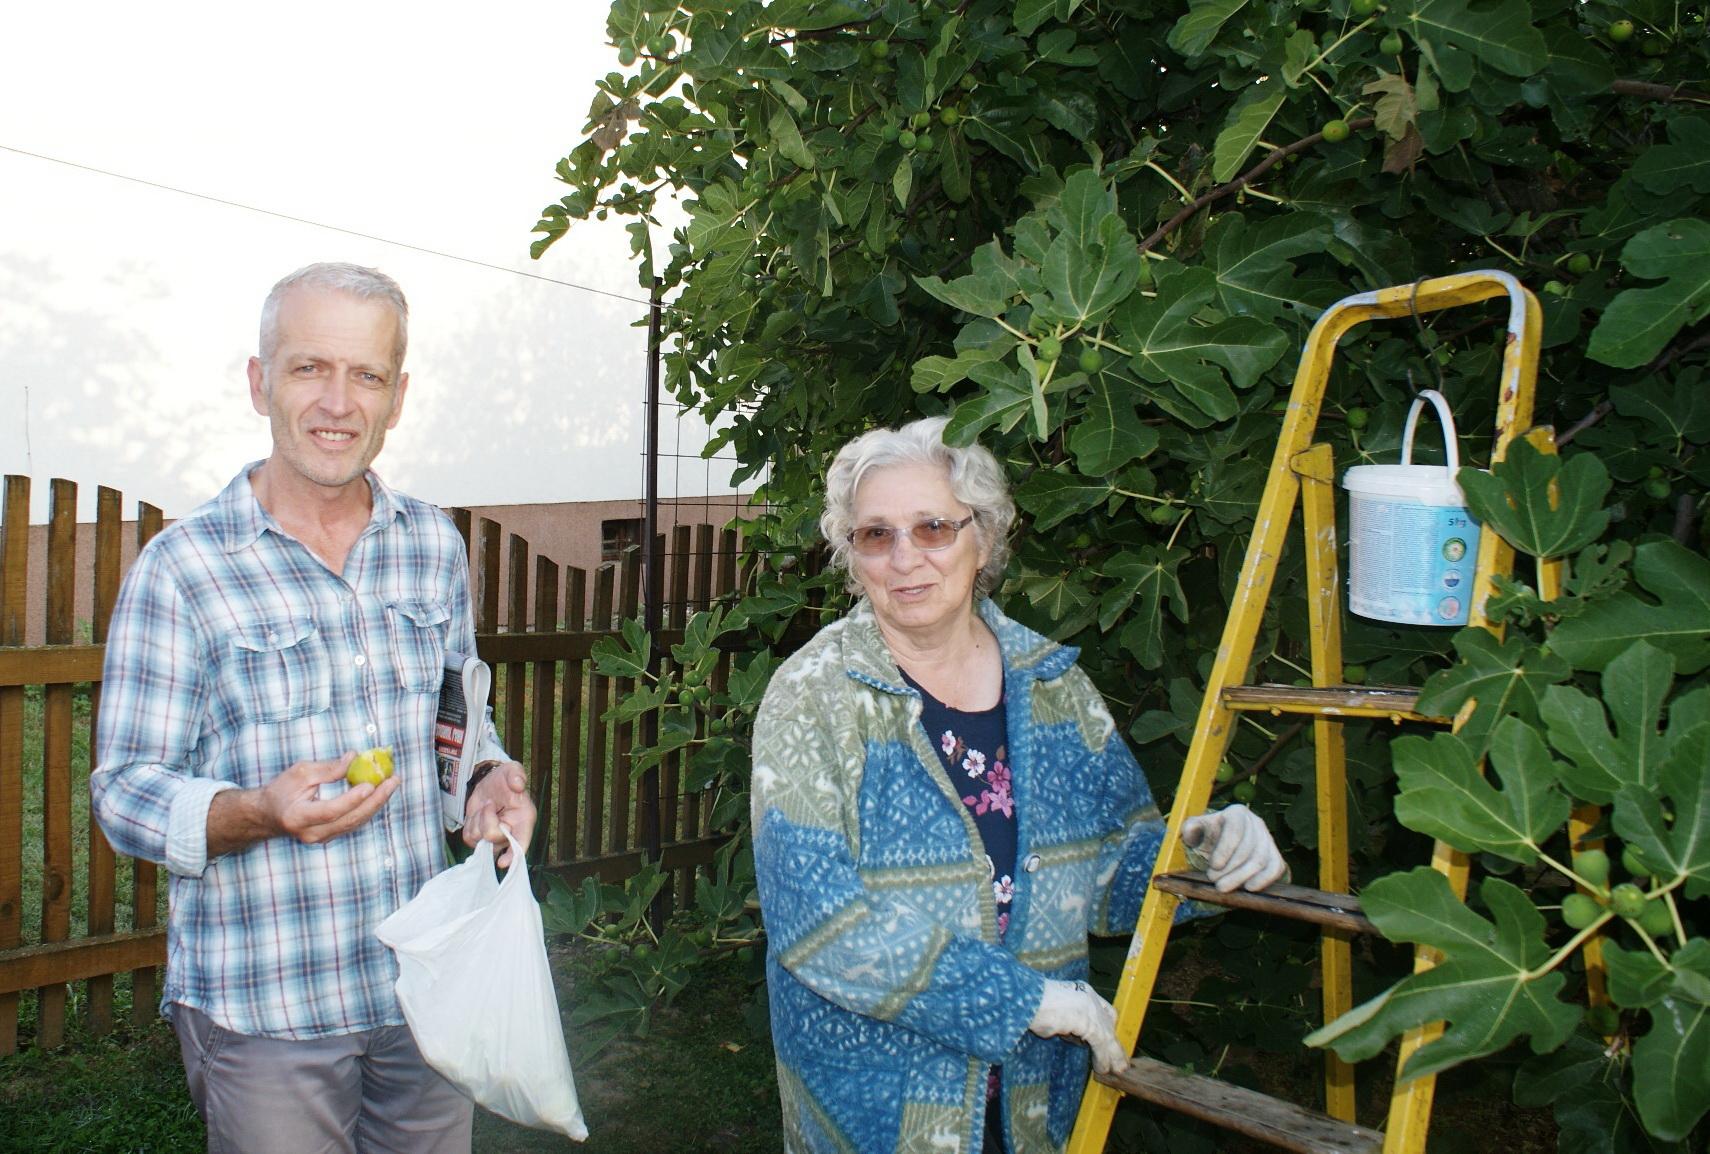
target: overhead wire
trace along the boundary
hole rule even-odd
[[[343,234],[424,254],[624,301],[645,307],[651,304],[647,299],[514,268],[409,242],[396,240],[271,209],[109,170],[0,143],[0,151],[6,152],[192,198]]]

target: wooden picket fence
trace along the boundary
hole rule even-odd
[[[163,528],[162,511],[141,501],[127,523],[119,491],[100,486],[91,549],[78,550],[77,485],[51,480],[44,588],[30,589],[30,478],[8,475],[0,501],[0,1056],[15,1052],[23,1040],[49,1049],[63,1043],[69,1015],[97,1035],[114,1028],[114,977],[128,974],[132,1022],[153,1020],[166,947],[160,909],[163,885],[154,864],[116,856],[87,810],[106,633],[127,557]],[[530,859],[573,882],[589,875],[620,882],[650,858],[671,871],[677,897],[688,900],[696,868],[710,862],[728,834],[709,828],[713,796],[682,792],[682,756],[669,758],[655,774],[632,775],[630,755],[643,725],[604,723],[606,709],[636,688],[632,680],[601,677],[592,669],[592,647],[640,612],[642,568],[637,550],[592,572],[558,565],[491,520],[454,508],[450,513],[471,547],[478,652],[494,669],[495,720],[507,749],[527,765],[541,815]],[[739,533],[705,524],[679,526],[653,545],[663,579],[661,651],[681,639],[688,616],[739,587]],[[39,770],[40,863],[24,859],[25,785]],[[25,625],[32,596],[45,606],[45,644],[26,645]],[[80,584],[93,590],[88,639],[80,641],[74,605]],[[80,894],[73,825],[83,823],[87,849]],[[724,655],[712,683],[722,689],[731,657]],[[83,897],[84,917],[74,918],[74,895]],[[26,711],[39,712],[39,725],[26,726]]]

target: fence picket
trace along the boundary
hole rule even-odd
[[[692,550],[693,528],[686,524],[678,524],[673,528],[671,549],[670,592],[666,597],[664,622],[667,628],[680,631],[685,628],[692,609],[689,603],[690,576],[694,556]],[[688,750],[678,750],[664,760],[658,794],[661,841],[668,843],[677,839],[681,828],[681,780],[690,755]],[[692,900],[694,868],[685,866],[675,878],[676,897],[684,907]]]
[[[475,598],[476,626],[477,633],[497,632],[499,628],[499,611],[501,591],[501,549],[502,531],[500,526],[490,519],[483,517],[479,519],[479,551]]]
[[[535,792],[538,809],[536,831],[530,854],[531,865],[546,861],[553,802],[554,705],[557,685],[557,663],[551,660],[533,662],[531,706],[532,731],[527,770]],[[535,632],[555,632],[558,619],[558,566],[545,556],[537,556],[535,567],[535,593],[532,625]]]
[[[97,491],[97,500],[91,640],[97,644],[105,644],[120,582],[122,527],[122,495],[116,490],[102,485]],[[100,829],[92,806],[88,818],[88,935],[111,934],[114,930],[116,862],[113,850]],[[87,988],[87,1015],[90,1031],[98,1036],[110,1033],[112,1026],[113,976],[109,974],[91,976]],[[81,775],[87,789],[88,774],[95,768],[101,692],[101,682],[91,684],[88,762]]]
[[[555,861],[567,861],[577,858],[579,822],[580,780],[584,743],[582,737],[583,714],[582,705],[589,664],[581,658],[568,657],[564,663],[563,686],[560,698],[559,759],[556,771],[559,798],[557,820]],[[574,632],[585,629],[586,597],[586,571],[575,567],[565,569],[564,630]]]
[[[609,792],[608,843],[610,852],[622,852],[631,846],[631,816],[634,799],[631,786],[631,754],[635,741],[635,723],[619,723],[613,726],[612,751],[612,780]],[[619,563],[619,594],[618,617],[620,621],[632,619],[638,615],[640,572],[639,549],[630,549]],[[637,690],[636,680],[628,678],[614,679],[612,691],[615,701],[620,701]]]
[[[0,686],[0,952],[21,944],[23,894],[22,890],[23,736],[25,689],[21,686]],[[29,528],[30,478],[21,476],[5,477],[4,508],[0,515],[0,646],[23,646],[25,637]],[[17,1050],[18,993],[0,994],[0,1056]]]
[[[69,937],[73,876],[71,785],[74,715],[74,687],[70,683],[46,684],[43,693],[42,810],[44,859],[42,877],[40,942],[63,942]],[[50,508],[48,533],[45,638],[49,645],[74,642],[74,603],[76,551],[76,484],[56,477],[50,481]],[[36,1041],[43,1048],[56,1048],[63,1043],[67,994],[65,982],[58,982],[38,987]]]
[[[693,551],[693,579],[692,608],[697,612],[712,608],[714,576],[714,528],[704,523],[695,527]],[[676,822],[679,837],[686,840],[699,836],[701,830],[700,799],[701,791],[686,791],[680,778],[672,799],[672,807],[678,816]],[[686,909],[693,903],[694,884],[692,871],[687,871],[683,880],[683,904]]]
[[[605,768],[608,726],[604,718],[612,692],[611,680],[598,673],[589,660],[590,692],[587,717],[587,774],[583,800],[584,813],[583,846],[587,856],[598,856],[604,844],[604,806],[606,794]],[[596,572],[590,630],[611,630],[616,565],[602,564]]]
[[[528,700],[526,685],[529,666],[524,662],[516,661],[505,664],[505,710],[503,728],[503,742],[506,749],[519,758],[525,754],[525,731]],[[528,631],[529,609],[527,597],[529,548],[526,539],[514,533],[510,536],[506,572],[506,600],[509,632],[518,633]]]

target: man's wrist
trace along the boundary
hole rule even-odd
[[[479,763],[475,766],[470,776],[465,795],[466,803],[469,798],[473,796],[475,790],[486,777],[499,768],[502,763],[496,760],[488,760]]]

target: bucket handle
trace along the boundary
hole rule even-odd
[[[1423,388],[1417,393],[1408,413],[1404,429],[1401,459],[1401,464],[1410,466],[1415,430],[1422,405],[1429,401],[1436,411],[1444,436],[1446,463],[1451,479],[1459,469],[1458,449],[1454,419],[1448,403],[1439,391]]]

